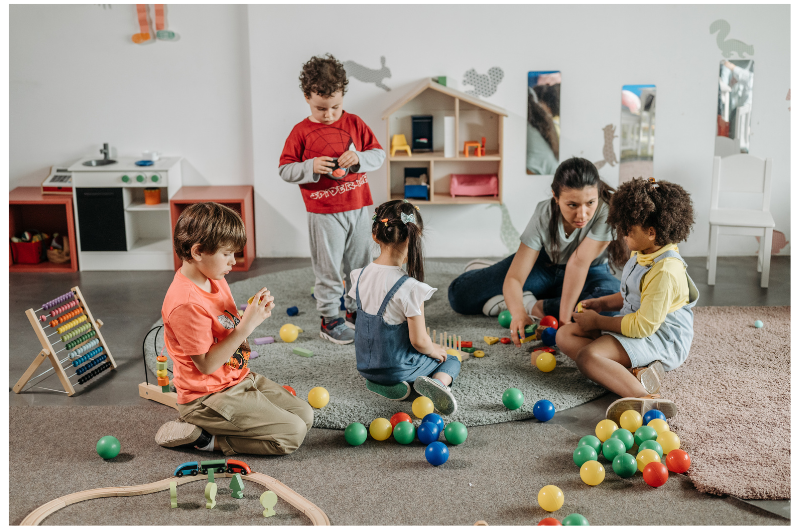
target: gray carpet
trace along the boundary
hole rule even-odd
[[[320,322],[315,301],[310,294],[315,279],[311,267],[267,274],[233,283],[230,287],[237,304],[241,304],[265,285],[275,297],[276,307],[271,317],[259,326],[249,339],[273,335],[276,343],[252,347],[260,355],[249,364],[253,370],[283,385],[290,384],[302,398],[315,386],[325,387],[330,394],[330,404],[315,412],[314,427],[342,429],[352,422],[360,422],[367,426],[375,417],[389,418],[400,410],[412,415],[411,405],[414,394],[406,401],[394,402],[369,392],[356,369],[354,345],[336,345],[319,337]],[[573,407],[603,395],[606,391],[580,374],[573,361],[562,355],[557,356],[558,365],[553,372],[543,373],[530,364],[530,352],[539,342],[531,342],[518,349],[511,345],[484,345],[483,336],[507,336],[507,330],[499,326],[495,318],[458,315],[451,309],[447,299],[447,286],[462,271],[463,265],[428,261],[425,266],[426,282],[439,289],[425,305],[425,317],[430,328],[459,335],[485,351],[486,357],[466,360],[453,387],[459,410],[446,420],[459,421],[469,426],[483,425],[531,418],[534,404],[539,399],[550,400],[558,411]],[[520,409],[511,412],[502,405],[501,396],[508,387],[520,388],[526,400]],[[292,323],[305,330],[293,344],[280,341],[278,331],[284,323]],[[151,340],[145,344],[147,365],[154,376],[155,354]],[[314,351],[314,357],[304,358],[291,353],[295,345]],[[299,316],[288,317],[285,310],[291,306],[299,306]],[[163,343],[163,336],[159,333],[158,350]]]

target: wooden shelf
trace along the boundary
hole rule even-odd
[[[70,262],[58,263],[53,263],[46,260],[37,264],[9,264],[9,273],[22,272],[61,272],[65,273],[74,272],[71,266]]]
[[[427,204],[432,205],[452,205],[475,204],[501,204],[499,197],[487,196],[480,196],[474,197],[460,196],[452,197],[448,194],[434,194],[431,200],[415,199],[408,199],[414,204],[423,205]],[[391,200],[404,199],[404,194],[391,194]]]
[[[408,156],[407,153],[397,151],[395,155],[388,159],[393,162],[434,161],[470,162],[491,161],[500,161],[501,157],[498,151],[487,151],[486,155],[479,157],[472,155],[466,157],[462,151],[455,157],[445,157],[443,151],[438,151],[422,153],[415,153],[411,156]]]
[[[170,207],[169,203],[164,202],[154,205],[148,205],[141,201],[134,201],[125,208],[126,211],[169,211]]]

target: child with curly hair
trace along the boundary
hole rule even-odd
[[[622,273],[620,293],[582,301],[582,312],[573,314],[574,323],[563,326],[557,331],[556,341],[560,350],[575,361],[583,374],[621,397],[608,408],[607,417],[618,423],[621,413],[632,408],[642,413],[652,409],[660,409],[668,418],[676,414],[676,405],[658,394],[665,372],[679,367],[687,357],[693,337],[693,308],[700,295],[686,271],[687,265],[679,254],[677,243],[686,239],[695,220],[690,196],[680,185],[651,178],[634,180],[621,184],[612,198],[607,221],[625,240],[632,253]],[[620,311],[616,317],[605,317],[599,312]]]

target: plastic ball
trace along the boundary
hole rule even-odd
[[[605,479],[605,470],[601,463],[594,460],[592,461],[588,461],[581,466],[580,471],[580,478],[587,484],[593,486],[599,485]]]
[[[573,455],[573,460],[576,465],[580,468],[586,462],[591,461],[595,461],[598,459],[598,455],[594,448],[588,445],[578,445],[578,447],[574,450]]]
[[[435,441],[439,438],[440,431],[437,425],[430,422],[422,422],[417,431],[417,436],[423,444],[428,445]]]
[[[420,396],[413,401],[412,406],[412,411],[415,416],[420,419],[426,415],[434,411],[434,406],[432,400],[424,396]]]
[[[369,429],[369,434],[376,440],[383,441],[387,439],[391,436],[393,430],[390,422],[384,418],[376,418],[371,423]]]
[[[609,419],[604,419],[598,423],[595,429],[596,437],[602,442],[606,441],[618,428],[615,422]]]
[[[330,397],[328,392],[325,388],[321,387],[314,387],[309,391],[308,396],[308,403],[313,407],[318,409],[322,408],[328,404]]]
[[[578,446],[586,445],[592,447],[597,454],[601,451],[602,443],[596,436],[592,435],[587,435],[582,437],[578,443]]]
[[[550,347],[556,347],[556,337],[557,329],[553,328],[545,328],[541,334],[541,339],[544,344]]]
[[[653,440],[648,440],[642,442],[639,446],[638,450],[639,452],[647,449],[651,449],[658,453],[658,454],[662,463],[663,457],[663,450],[660,444]]]
[[[428,445],[425,450],[425,457],[430,464],[434,466],[439,466],[445,463],[449,457],[449,451],[447,447],[443,442],[435,441]]]
[[[406,421],[412,423],[412,418],[407,413],[401,412],[396,413],[389,419],[392,426],[394,429],[399,422]]]
[[[448,443],[455,445],[463,444],[467,438],[468,432],[466,426],[460,422],[451,422],[444,428],[444,435]]]
[[[296,326],[292,324],[288,323],[282,326],[279,331],[279,335],[281,339],[285,342],[290,343],[296,340],[298,336],[300,329]]]
[[[660,458],[658,454],[654,450],[650,449],[646,449],[639,452],[636,457],[636,461],[638,470],[642,472],[646,465],[652,462],[660,462]]]
[[[622,441],[625,445],[626,451],[631,450],[635,443],[633,433],[626,429],[621,428],[613,432],[610,438],[616,438]]]
[[[659,410],[654,409],[650,410],[643,415],[643,425],[648,425],[650,421],[656,418],[659,418],[665,421],[666,419],[665,415]]]
[[[590,525],[587,519],[583,516],[577,513],[573,513],[562,519],[562,525],[567,526],[569,525],[586,526]]]
[[[498,322],[500,326],[507,329],[510,327],[512,320],[512,316],[510,311],[506,310],[501,312],[498,316]]]
[[[637,411],[631,410],[626,410],[620,417],[620,427],[625,429],[633,433],[639,428],[643,425],[643,420],[641,415]]]
[[[635,443],[639,446],[645,441],[650,440],[656,440],[658,436],[656,430],[652,427],[646,426],[642,426],[635,431],[634,436]]]
[[[524,399],[523,393],[519,389],[515,388],[509,388],[502,394],[502,401],[506,408],[510,410],[514,410],[519,409],[523,405]]]
[[[358,446],[364,443],[367,438],[367,429],[362,423],[355,422],[348,425],[344,432],[345,440],[347,443],[353,446]]]
[[[439,415],[435,413],[426,414],[422,420],[422,423],[426,422],[430,422],[434,424],[438,427],[440,433],[443,431],[445,426],[443,418]]]
[[[546,422],[552,419],[555,413],[555,409],[554,404],[548,400],[542,400],[535,402],[533,409],[533,413],[536,419],[542,422]]]
[[[635,457],[628,453],[624,453],[616,456],[614,459],[612,465],[613,470],[619,477],[626,478],[632,477],[635,473],[637,469],[637,462]]]
[[[676,433],[669,431],[661,433],[656,440],[662,447],[664,453],[668,455],[672,451],[680,448],[680,440]]]
[[[755,328],[762,328],[764,325],[762,321],[760,320],[756,320],[754,323]]]
[[[644,467],[643,474],[644,481],[649,485],[656,488],[665,484],[668,479],[668,470],[666,466],[660,462],[651,462]]]
[[[112,436],[105,436],[100,438],[96,444],[96,450],[99,456],[104,459],[114,459],[120,452],[121,446],[119,440]]]
[[[541,352],[536,358],[535,364],[537,368],[543,372],[551,372],[556,366],[556,359],[554,355],[548,352]]]
[[[416,428],[410,421],[401,421],[394,426],[393,433],[394,439],[401,444],[410,444],[414,440],[416,433]]]
[[[559,327],[558,321],[555,317],[551,316],[546,316],[540,320],[540,325],[546,327],[550,327],[556,329]]]
[[[296,392],[291,386],[287,385],[283,385],[283,388],[287,390],[289,392],[294,396],[298,396],[296,394]]]
[[[690,468],[691,460],[688,454],[684,450],[676,449],[667,453],[665,461],[668,468],[671,472],[679,473],[681,474],[686,472]]]
[[[616,456],[627,452],[625,443],[621,440],[617,438],[610,437],[603,443],[602,454],[607,460],[612,462]]]
[[[553,512],[559,510],[562,506],[564,502],[564,495],[561,489],[553,485],[548,485],[540,489],[537,498],[540,507],[549,512]]]
[[[562,525],[560,521],[559,522],[556,518],[550,517],[548,517],[543,519],[536,525],[541,526],[560,526]]]
[[[661,419],[653,419],[646,425],[655,429],[658,435],[659,435],[665,431],[670,431],[669,425],[665,420]]]

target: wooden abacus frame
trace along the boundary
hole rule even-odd
[[[34,310],[28,308],[26,314],[42,346],[41,350],[29,367],[14,386],[13,391],[18,394],[33,376],[33,374],[45,359],[49,359],[55,372],[68,396],[75,395],[75,390],[58,358],[57,353]],[[103,324],[101,320],[95,320],[79,288],[77,286],[70,289],[74,294],[74,298],[79,304],[92,326],[91,330],[95,331],[96,336],[103,348],[103,353],[107,355],[107,359],[111,364],[110,370],[116,369],[116,363],[99,329]],[[87,343],[92,338],[74,346],[73,350]]]

